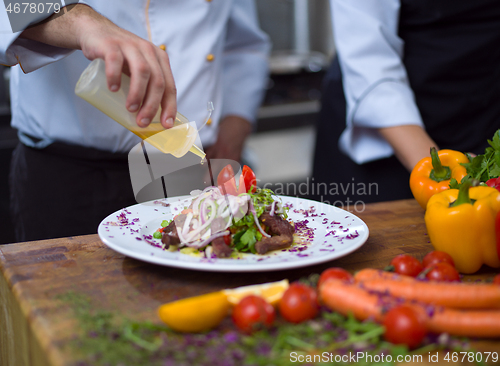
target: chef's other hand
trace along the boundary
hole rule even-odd
[[[389,127],[377,129],[379,132],[386,141],[390,143],[394,151],[395,155],[405,168],[410,172],[412,171],[414,167],[422,158],[430,156],[429,153],[431,147],[435,147],[439,149],[438,146],[430,137],[422,127],[415,125],[403,125],[399,126]]]
[[[93,60],[100,57],[105,60],[108,86],[111,91],[117,91],[120,87],[121,75],[122,71],[131,76],[131,82],[126,107],[131,112],[138,112],[136,121],[139,126],[144,127],[149,124],[161,106],[161,123],[166,128],[172,128],[176,113],[176,89],[167,53],[150,42],[139,37],[119,27],[86,5],[76,4],[70,11],[47,22],[35,26],[24,31],[22,37],[32,39],[56,46],[75,49],[81,49],[86,58]]]
[[[252,128],[250,122],[243,118],[236,116],[226,116],[219,124],[219,130],[217,139],[215,144],[206,149],[206,154],[208,159],[229,159],[240,162],[243,148],[246,139],[251,132]]]

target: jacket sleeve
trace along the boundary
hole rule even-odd
[[[7,66],[13,66],[19,64],[24,73],[28,73],[46,65],[57,61],[71,54],[74,50],[57,47],[31,40],[20,38],[21,31],[13,32],[7,10],[4,6],[0,5],[0,64]],[[80,4],[87,4],[87,1],[79,1]],[[66,1],[67,5],[72,1]],[[47,14],[48,17],[53,14]]]
[[[335,42],[343,77],[343,83],[347,106],[346,128],[340,139],[340,148],[359,164],[393,155],[393,149],[380,135],[376,129],[380,128],[407,125],[418,125],[424,127],[415,101],[402,60],[404,49],[404,42],[398,35],[400,0],[331,0],[332,20]]]
[[[224,52],[223,67],[223,96],[222,117],[229,115],[237,115],[244,118],[253,123],[256,119],[256,115],[263,98],[268,75],[268,59],[270,48],[270,43],[267,35],[259,28],[255,5],[253,0],[240,0],[234,2],[228,25]]]

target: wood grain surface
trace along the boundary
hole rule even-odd
[[[78,333],[77,324],[69,308],[56,299],[57,295],[73,291],[88,295],[94,304],[108,310],[116,310],[133,320],[158,322],[156,310],[159,305],[172,300],[239,286],[280,280],[286,278],[292,281],[333,266],[339,266],[354,271],[367,267],[384,268],[396,254],[408,253],[420,259],[433,248],[427,238],[423,217],[425,213],[413,199],[367,205],[364,212],[353,212],[367,223],[371,234],[365,245],[355,252],[343,258],[319,265],[299,269],[262,273],[241,273],[228,275],[224,273],[192,271],[150,264],[126,257],[106,247],[96,235],[83,236],[13,244],[0,246],[0,366],[66,366],[75,364],[76,360],[66,348],[67,342]],[[500,341],[477,342],[478,350],[500,350]],[[496,272],[492,269],[484,268],[470,279],[483,278]],[[455,363],[442,363],[450,366]]]

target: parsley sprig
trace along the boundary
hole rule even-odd
[[[450,181],[450,188],[454,189],[458,189],[464,181],[471,178],[476,179],[483,183],[492,178],[496,178],[500,176],[500,130],[497,130],[491,140],[487,140],[490,146],[485,149],[485,153],[474,157],[469,154],[466,154],[469,160],[469,163],[463,164],[466,168],[467,174],[460,183],[454,178]]]

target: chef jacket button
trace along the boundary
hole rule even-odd
[[[162,44],[158,47],[162,50],[165,51],[166,50],[166,46],[163,44]]]
[[[209,54],[206,56],[206,60],[209,62],[212,62],[214,60],[214,56],[213,54]]]
[[[210,117],[206,123],[207,126],[210,126],[212,124],[212,120]]]

